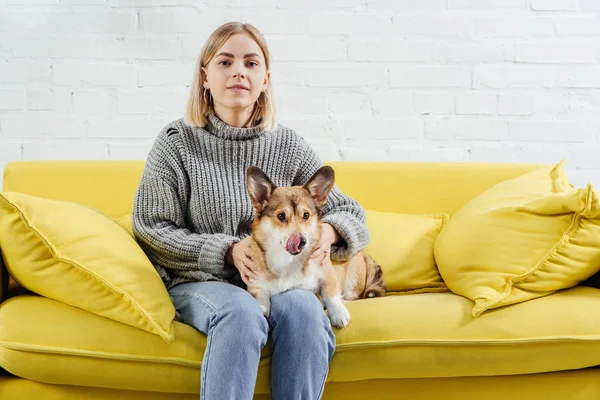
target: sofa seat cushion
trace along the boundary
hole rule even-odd
[[[349,327],[336,331],[337,346],[327,381],[344,382],[371,379],[511,375],[577,369],[600,364],[600,289],[577,287],[513,306],[491,311],[477,318],[471,316],[472,301],[451,293],[434,293],[399,295],[355,301],[347,304],[352,317]],[[18,296],[0,305],[0,366],[18,376],[42,382],[124,389],[182,393],[198,393],[200,382],[200,368],[206,343],[205,336],[189,326],[175,322],[175,340],[171,345],[155,335],[46,298],[35,296]],[[260,364],[256,393],[269,393],[270,346],[265,346]]]
[[[206,343],[206,336],[188,325],[174,321],[175,340],[170,344],[156,335],[41,296],[19,296],[10,299],[0,305],[0,365],[14,375],[39,382],[122,389],[178,393],[200,393],[200,368]],[[256,392],[268,393],[268,377],[261,371]],[[268,345],[263,353],[261,370],[268,366]]]
[[[576,369],[600,365],[600,290],[581,286],[506,308],[493,310],[477,318],[471,316],[472,301],[452,293],[431,293],[399,295],[363,300],[347,304],[352,318],[347,328],[336,332],[337,346],[328,381],[350,381],[372,379],[512,375]]]

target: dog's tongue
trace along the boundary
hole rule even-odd
[[[291,253],[297,253],[301,250],[299,250],[300,239],[299,235],[294,235],[290,236],[286,244],[286,250]]]

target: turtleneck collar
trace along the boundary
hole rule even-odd
[[[245,140],[259,136],[264,133],[264,130],[258,126],[250,128],[242,128],[231,126],[223,121],[213,113],[209,113],[207,117],[208,121],[207,126],[204,128],[213,135],[222,139],[235,140]]]

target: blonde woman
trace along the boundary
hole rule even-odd
[[[257,301],[244,289],[255,276],[253,260],[247,255],[254,213],[245,185],[247,167],[259,166],[278,185],[302,185],[322,164],[314,151],[299,134],[276,123],[274,94],[270,82],[270,59],[268,47],[261,33],[251,25],[233,22],[219,27],[205,43],[198,61],[185,117],[172,122],[161,130],[151,150],[136,194],[133,215],[133,229],[137,239],[156,268],[168,289],[181,321],[207,334],[208,340],[201,369],[201,399],[252,399],[261,352],[270,334],[272,338],[271,391],[273,399],[317,399],[321,397],[335,345],[335,336],[318,298],[310,291],[292,290],[273,297],[271,313],[268,320],[263,315]],[[363,210],[358,203],[334,187],[323,209],[323,236],[313,256],[324,262],[329,259],[346,259],[366,247],[369,237]]]

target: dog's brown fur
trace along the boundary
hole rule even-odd
[[[298,287],[311,290],[320,295],[328,309],[333,325],[342,328],[349,322],[349,315],[343,305],[335,299],[345,301],[384,296],[386,290],[381,267],[367,254],[360,252],[344,262],[333,262],[317,268],[309,256],[317,249],[322,229],[320,218],[321,210],[334,183],[334,173],[331,167],[322,167],[308,181],[304,186],[282,187],[275,186],[267,175],[256,167],[249,167],[247,178],[247,186],[256,214],[252,227],[251,257],[259,269],[259,279],[248,286],[248,290],[261,304],[266,315],[269,315],[270,305],[269,298],[278,292]],[[307,246],[298,254],[293,256],[283,251],[283,242],[292,235],[309,235]],[[337,315],[332,318],[332,313]]]

